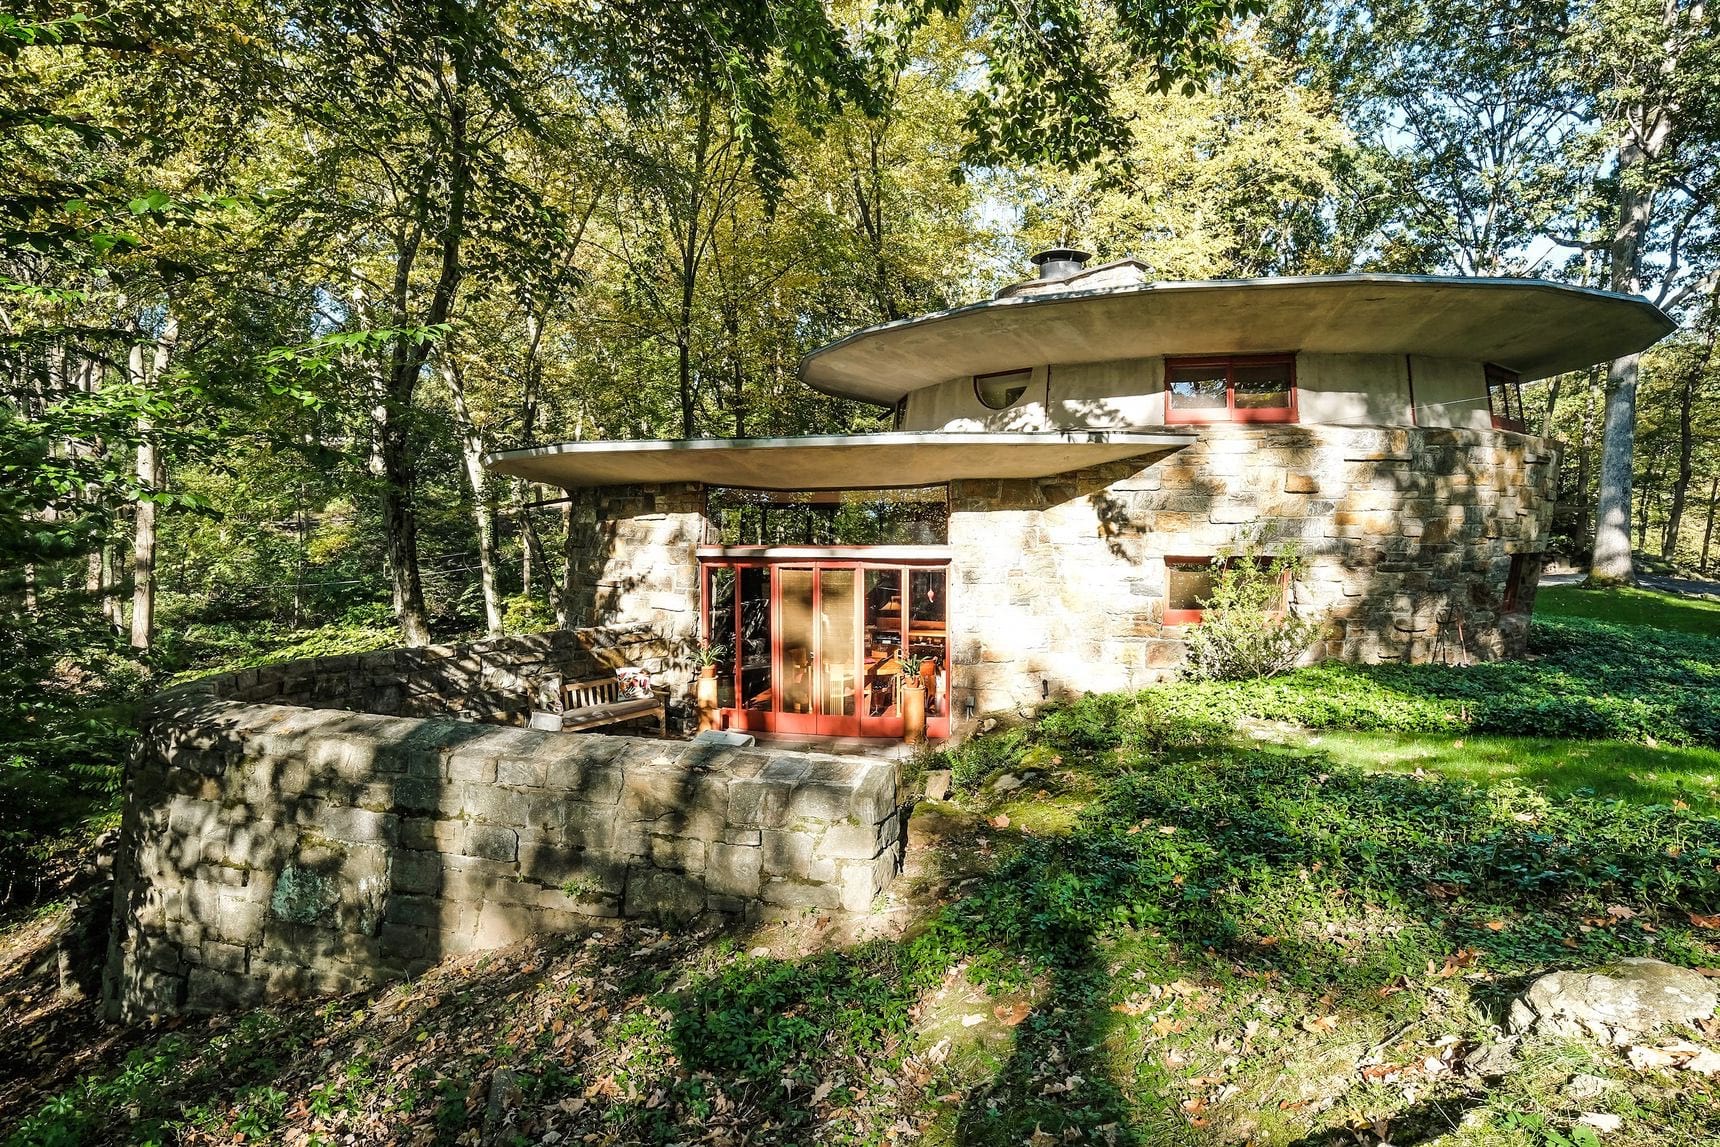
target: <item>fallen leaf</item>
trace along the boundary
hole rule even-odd
[[[1489,930],[1496,933],[1504,930],[1506,926],[1505,920],[1494,920],[1486,923],[1485,927]]]
[[[961,1022],[964,1027],[973,1027],[985,1022],[986,1018],[983,1014],[977,1013],[963,1015]]]
[[[1629,907],[1621,905],[1612,905],[1605,909],[1606,915],[1616,920],[1628,920],[1634,918],[1638,913]]]
[[[1300,1025],[1304,1031],[1314,1034],[1323,1034],[1335,1031],[1339,1023],[1338,1018],[1334,1015],[1328,1015],[1318,1018],[1304,1017]]]
[[[994,1014],[1000,1022],[1009,1027],[1017,1026],[1025,1020],[1031,1011],[1030,1005],[1024,1001],[1020,1001],[1013,1004],[1001,1005],[994,1008]]]
[[[1580,1123],[1589,1126],[1602,1133],[1610,1133],[1620,1130],[1623,1125],[1623,1118],[1613,1113],[1588,1112],[1583,1114],[1578,1118]]]
[[[1009,827],[1011,823],[1010,818],[1005,814],[999,814],[990,819],[988,823],[994,828],[1001,829]]]
[[[1688,918],[1691,924],[1699,928],[1716,930],[1720,930],[1720,915],[1702,915],[1694,913],[1688,913]]]

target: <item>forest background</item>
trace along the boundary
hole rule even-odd
[[[1362,271],[1538,277],[1647,295],[1682,325],[1648,354],[1527,388],[1530,429],[1565,441],[1555,548],[1603,578],[1629,578],[1635,562],[1711,571],[1719,478],[1720,34],[1707,5],[1689,0],[1373,0],[1170,0],[1150,5],[1071,0],[763,0],[756,4],[531,0],[126,0],[12,4],[0,21],[0,902],[34,898],[62,827],[105,823],[136,700],[177,674],[216,665],[545,627],[565,621],[567,509],[554,491],[485,474],[484,451],[572,439],[778,435],[887,429],[890,412],[816,395],[794,377],[800,355],[855,328],[975,300],[1021,275],[1027,252],[1062,241],[1142,260],[1166,280]]]

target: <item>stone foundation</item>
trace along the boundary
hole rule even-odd
[[[159,696],[128,773],[105,999],[114,1017],[216,1010],[302,994],[344,992],[420,971],[445,955],[506,944],[530,934],[588,927],[592,917],[645,917],[677,925],[706,912],[754,918],[818,909],[864,911],[892,879],[900,863],[895,765],[885,760],[725,747],[221,699],[236,692],[295,698],[338,679],[337,658],[197,681]],[[391,651],[442,682],[485,678],[482,670],[431,669],[429,651]],[[356,696],[394,698],[373,655],[363,655]],[[523,641],[554,667],[580,643],[551,633]],[[405,688],[400,702],[427,707],[437,690]]]
[[[1268,553],[1294,544],[1306,560],[1296,606],[1329,622],[1322,654],[1361,662],[1489,659],[1522,653],[1536,575],[1550,532],[1558,454],[1551,440],[1481,430],[1217,425],[1202,427],[1200,441],[1145,468],[1119,463],[1037,480],[952,482],[950,532],[956,712],[1028,711],[1050,697],[1135,688],[1173,675],[1183,656],[1182,629],[1163,625],[1166,557],[1211,556],[1253,532]],[[1524,556],[1523,591],[1508,613],[1504,600],[1512,559]]]

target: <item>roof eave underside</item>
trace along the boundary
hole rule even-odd
[[[1642,298],[1531,280],[1355,275],[1204,282],[1175,282],[995,299],[857,332],[808,355],[799,366],[803,380],[824,393],[888,404],[917,389],[952,378],[1046,363],[1065,364],[1174,355],[1271,353],[1406,354],[1495,362],[1533,380],[1644,350],[1676,327],[1669,317]]]
[[[689,483],[766,490],[828,490],[900,488],[933,485],[955,480],[1040,478],[1127,458],[1149,459],[1192,443],[1193,433],[1063,432],[963,434],[937,431],[779,439],[720,439],[578,442],[488,455],[484,462],[491,471],[566,488],[668,483]]]

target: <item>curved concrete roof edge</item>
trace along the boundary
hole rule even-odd
[[[556,443],[484,453],[481,460],[486,468],[505,461],[582,453],[605,454],[624,448],[630,452],[671,453],[689,451],[767,450],[777,448],[894,446],[907,445],[1011,445],[1041,443],[1153,445],[1183,445],[1195,439],[1195,428],[1168,427],[1145,430],[1091,429],[1079,428],[1033,431],[893,431],[872,433],[749,438],[587,440]]]
[[[971,314],[1004,308],[1027,307],[1157,292],[1219,290],[1257,290],[1305,286],[1382,284],[1524,289],[1613,301],[1649,312],[1663,324],[1662,338],[1676,329],[1678,324],[1656,305],[1643,296],[1528,277],[1519,278],[1417,275],[1365,272],[1326,275],[1283,276],[1240,279],[1154,281],[1145,283],[985,299],[857,330],[804,354],[797,365],[797,376],[815,390],[828,395],[887,405],[883,400],[863,397],[836,385],[824,385],[810,376],[809,367],[818,359],[860,341],[894,332],[938,324]]]

